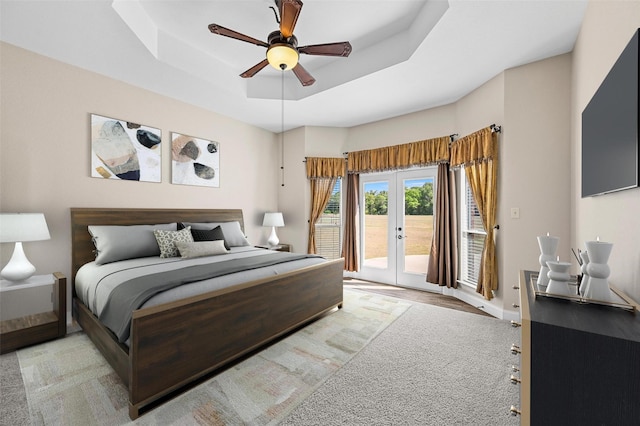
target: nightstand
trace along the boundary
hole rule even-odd
[[[271,250],[285,252],[291,252],[291,245],[289,244],[279,244],[275,246],[255,246],[258,248],[266,249]]]
[[[26,346],[66,336],[66,277],[61,273],[57,272],[49,275],[36,275],[24,281],[15,283],[4,280],[0,280],[0,355]]]

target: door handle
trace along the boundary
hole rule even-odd
[[[399,239],[403,239],[403,236],[402,235],[398,235],[397,238]]]

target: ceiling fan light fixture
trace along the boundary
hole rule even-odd
[[[266,53],[267,60],[271,66],[278,70],[288,70],[293,68],[298,64],[299,55],[297,51],[290,45],[286,43],[275,43],[269,47]]]

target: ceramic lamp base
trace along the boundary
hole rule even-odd
[[[22,246],[22,242],[16,242],[12,256],[8,264],[4,267],[0,273],[1,277],[9,281],[22,281],[28,279],[35,273],[36,269],[27,259]]]
[[[275,246],[279,244],[279,239],[277,236],[276,232],[275,227],[272,227],[271,233],[267,242],[270,246]]]

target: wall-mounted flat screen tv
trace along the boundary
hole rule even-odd
[[[639,63],[640,59],[639,44],[640,29],[638,29],[582,113],[582,198],[632,188],[639,187],[638,173],[640,158],[640,151],[638,142],[639,122]]]

